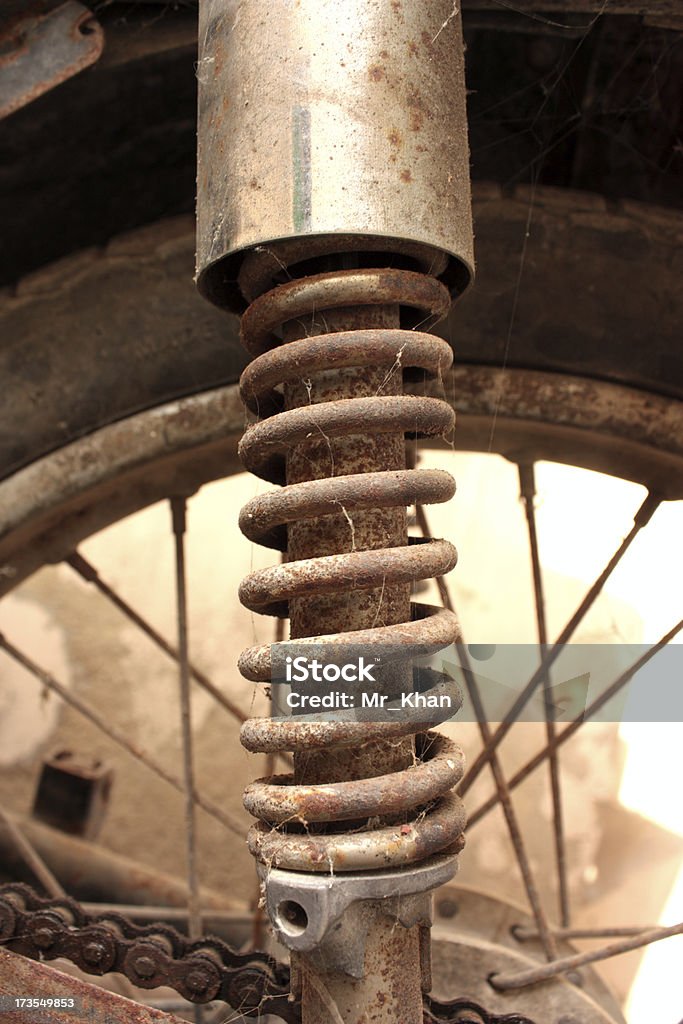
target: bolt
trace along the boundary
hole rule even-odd
[[[95,966],[101,963],[107,952],[105,947],[101,941],[94,940],[87,943],[83,950],[83,958],[88,963]]]
[[[54,945],[57,938],[56,928],[45,925],[34,930],[32,938],[35,945],[42,949],[47,949]]]
[[[194,967],[187,975],[185,980],[188,988],[196,995],[200,995],[206,991],[210,981],[207,971],[200,967]]]
[[[133,967],[140,978],[147,979],[151,978],[156,973],[156,965],[153,959],[147,955],[138,955],[133,961]]]

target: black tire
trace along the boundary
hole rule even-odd
[[[193,285],[194,231],[192,218],[178,216],[120,236],[101,249],[91,248],[36,271],[0,298],[0,374],[5,390],[0,415],[0,478],[105,424],[180,397],[236,381],[246,358],[238,343],[238,320],[201,300]],[[443,333],[453,342],[457,362],[528,368],[613,381],[660,395],[683,398],[683,357],[681,351],[680,239],[683,234],[683,214],[631,202],[610,209],[601,197],[566,190],[538,189],[533,199],[525,188],[506,195],[495,185],[475,188],[478,279],[474,289],[454,309]]]

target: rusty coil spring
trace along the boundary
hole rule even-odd
[[[445,341],[417,330],[377,328],[321,334],[283,343],[276,333],[286,322],[331,309],[390,303],[417,314],[417,324],[441,319],[451,306],[448,290],[431,276],[406,270],[341,270],[289,282],[255,299],[242,317],[242,342],[254,359],[241,376],[241,394],[249,411],[262,418],[247,428],[239,449],[244,466],[263,480],[285,486],[249,501],[240,514],[240,529],[251,541],[282,551],[286,550],[288,524],[365,509],[389,509],[447,501],[455,492],[454,480],[445,472],[413,469],[354,473],[286,485],[286,454],[317,435],[330,439],[362,435],[442,436],[452,431],[455,417],[448,403],[435,398],[377,394],[283,409],[281,386],[318,372],[372,365],[391,374],[398,371],[439,378],[452,364],[452,351]],[[293,870],[324,871],[376,869],[419,861],[435,853],[460,848],[465,821],[463,806],[451,790],[464,773],[460,748],[438,733],[424,731],[415,715],[388,722],[326,721],[305,719],[251,719],[241,729],[241,741],[250,752],[310,751],[416,734],[416,763],[408,769],[368,779],[311,786],[294,785],[291,775],[255,781],[245,792],[244,805],[259,820],[248,833],[251,853],[270,865]],[[240,586],[240,599],[247,609],[286,617],[291,599],[411,583],[447,573],[456,564],[456,550],[445,540],[430,541],[300,559],[250,573]],[[445,648],[458,637],[457,618],[446,610],[413,603],[411,621],[301,639],[297,643],[340,643]],[[286,823],[330,823],[393,816],[409,811],[415,819],[408,825],[299,834]],[[251,681],[271,680],[271,648],[264,645],[248,648],[240,658],[240,672]]]

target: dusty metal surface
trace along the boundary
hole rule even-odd
[[[464,846],[462,836],[466,821],[464,806],[458,797],[448,793],[430,807],[428,813],[418,814],[415,820],[402,824],[362,829],[347,833],[297,834],[293,831],[278,833],[270,827],[258,822],[250,831],[248,838],[249,849],[260,861],[292,871],[320,873],[358,871],[375,871],[391,867],[411,868],[434,854],[449,850],[455,854]],[[336,750],[336,762],[342,762]],[[344,885],[343,876],[337,883]],[[357,756],[353,766],[358,767]],[[365,734],[367,740],[368,730],[366,725]]]
[[[312,314],[319,316],[326,310],[353,307],[376,307],[384,304],[399,305],[402,311],[406,309],[418,310],[420,322],[438,323],[448,314],[451,303],[447,289],[434,278],[407,270],[381,269],[366,269],[316,274],[281,285],[254,299],[242,317],[241,328],[242,342],[253,358],[279,345],[282,340],[272,333],[288,321]],[[367,352],[368,326],[358,311],[358,326],[346,340],[356,343],[347,366],[357,366],[363,347]],[[336,347],[337,338],[326,337],[325,341],[318,339],[318,365],[309,368],[331,370],[338,366],[334,355],[330,363],[330,350]],[[291,353],[286,349],[281,355],[287,371],[297,374],[296,349]],[[423,335],[421,340],[432,343],[432,361],[439,363],[437,354],[444,350],[428,335]],[[377,340],[386,340],[390,332],[386,330]],[[383,354],[373,346],[372,357]],[[394,350],[389,366],[397,358]]]
[[[271,492],[256,497],[242,508],[239,521],[240,529],[249,540],[279,550],[286,549],[286,530],[281,528],[305,515],[317,517],[339,513],[339,503],[343,504],[347,511],[395,506],[401,501],[407,506],[424,503],[428,504],[449,500],[455,492],[455,484],[449,473],[440,470],[426,471],[395,471],[389,479],[381,472],[363,474],[361,481],[357,475],[335,476],[334,480],[318,480],[299,483],[294,493]]]
[[[324,406],[316,406],[315,415],[306,407],[292,408],[275,417],[261,421],[249,428],[239,446],[239,452],[245,466],[261,478],[274,483],[284,483],[284,457],[292,445],[302,444],[310,440],[315,429],[324,437],[342,438],[357,435],[364,429],[371,435],[397,435],[401,441],[407,435],[442,437],[452,431],[455,419],[447,404],[438,399],[383,395],[374,395],[326,402]]]
[[[347,874],[341,884],[331,875],[296,875],[262,865],[259,870],[265,886],[268,913],[280,941],[292,950],[314,954],[324,972],[326,962],[338,960],[340,943],[346,946],[345,972],[358,979],[363,977],[363,908],[358,905],[368,901],[380,901],[385,915],[406,928],[419,924],[427,926],[431,924],[430,891],[451,880],[457,867],[457,859],[452,855],[445,854],[426,861],[412,872],[395,869],[369,873],[363,872]],[[290,896],[295,888],[297,893],[295,905]],[[349,910],[361,912],[347,915]],[[349,924],[356,934],[349,933]]]
[[[520,942],[515,938],[516,926],[530,927],[532,919],[527,909],[455,883],[441,890],[435,902],[433,937],[434,995],[441,1000],[454,997],[469,998],[485,1006],[494,1014],[516,1013],[523,1014],[543,1024],[559,1024],[570,1019],[586,1024],[625,1024],[619,1007],[605,984],[590,967],[584,968],[570,979],[558,977],[549,982],[521,990],[506,992],[496,991],[487,980],[494,970],[519,970],[543,965],[545,959],[539,940]],[[575,947],[558,935],[558,953],[562,958],[575,952]]]
[[[258,780],[247,787],[244,796],[245,807],[254,816],[268,822],[281,824],[288,820],[297,818],[308,822],[346,820],[392,814],[406,809],[409,805],[415,807],[431,802],[453,787],[463,775],[464,761],[461,749],[446,737],[436,732],[416,737],[416,752],[419,758],[408,779],[403,772],[386,774],[378,777],[317,786],[313,789],[293,784],[290,776],[276,776],[267,781]]]
[[[297,599],[344,593],[350,588],[360,591],[375,589],[382,586],[382,580],[388,585],[407,584],[449,572],[456,565],[457,555],[449,541],[435,541],[423,551],[421,545],[403,545],[380,551],[354,551],[348,554],[330,555],[298,560],[251,573],[239,588],[240,599],[245,606],[261,613],[281,615]]]
[[[448,646],[453,636],[460,635],[457,617],[446,609],[425,605],[412,605],[414,621],[383,626],[375,626],[368,630],[358,630],[353,632],[353,641],[358,644],[375,643],[380,644],[387,657],[391,658],[394,651],[416,650],[425,645],[439,648]],[[240,657],[239,666],[241,674],[246,678],[255,681],[268,682],[271,678],[273,645],[259,645],[246,649]],[[339,727],[337,743],[356,742],[353,723],[335,723]],[[323,642],[335,643],[341,640],[343,633],[297,639],[299,644],[317,644]],[[249,730],[245,725],[242,740],[247,749],[252,749]],[[311,745],[308,741],[297,750],[307,748]]]
[[[466,287],[473,267],[463,53],[460,20],[450,0],[411,4],[356,0],[340,6],[335,0],[308,0],[295,6],[279,7],[275,32],[272,5],[260,1],[247,6],[208,0],[200,5],[199,41],[198,268],[200,290],[219,305],[244,305],[235,283],[243,253],[260,245],[272,249],[274,240],[306,237],[309,257],[316,255],[319,240],[329,253],[329,235],[355,235],[372,252],[372,236],[417,242],[450,254],[444,278],[460,291]]]
[[[136,1003],[101,988],[96,987],[46,965],[27,960],[23,957],[0,948],[0,994],[14,995],[28,993],[38,998],[79,998],[82,1009],[79,1019],[91,1024],[173,1024],[182,1024],[180,1018]],[[6,1024],[27,1024],[27,1011],[23,1009],[2,1014]],[[44,1013],[39,1010],[31,1010],[35,1024],[50,1024],[56,1019],[53,1012]]]
[[[396,340],[392,331],[359,331],[337,335],[332,339],[308,338],[290,342],[286,349],[276,348],[269,350],[267,359],[260,359],[249,365],[242,375],[240,384],[242,398],[251,413],[262,417],[267,409],[281,407],[282,399],[274,386],[286,378],[287,373],[299,378],[324,369],[347,369],[363,361],[370,345],[375,356],[390,365],[398,358],[405,371],[413,371],[412,376],[426,378],[441,378],[452,364],[452,350],[446,342],[416,331],[402,343],[399,357],[396,351]]]
[[[102,28],[89,9],[74,0],[68,1],[50,12],[29,11],[23,19],[11,22],[9,32],[0,37],[0,118],[5,117],[71,77],[95,62],[102,52],[104,41]]]

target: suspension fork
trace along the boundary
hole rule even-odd
[[[451,1],[303,0],[298,4],[201,0],[199,33],[198,286],[217,305],[242,314],[242,341],[253,359],[240,381],[243,399],[255,419],[240,444],[245,468],[282,487],[248,504],[239,521],[247,538],[287,552],[284,564],[248,576],[239,592],[244,605],[257,611],[290,615],[292,638],[448,645],[458,633],[451,613],[410,606],[411,584],[452,569],[456,552],[445,540],[411,546],[407,536],[406,505],[448,500],[454,488],[447,474],[406,468],[405,436],[447,434],[453,427],[451,410],[438,399],[403,395],[404,372],[439,377],[451,364],[450,346],[424,331],[447,314],[452,296],[467,288],[473,269],[462,40],[459,13]],[[462,804],[449,792],[462,773],[462,757],[454,744],[403,719],[385,723],[252,720],[243,727],[242,742],[251,751],[292,750],[295,776],[285,786],[261,779],[245,792],[245,805],[259,820],[249,833],[274,931],[291,950],[294,995],[301,995],[303,1024],[328,1021],[422,1024],[422,991],[429,988],[430,892],[454,873],[464,825]],[[244,652],[239,665],[247,679],[270,680],[271,651],[260,646]],[[372,821],[374,827],[358,831],[358,820]]]

